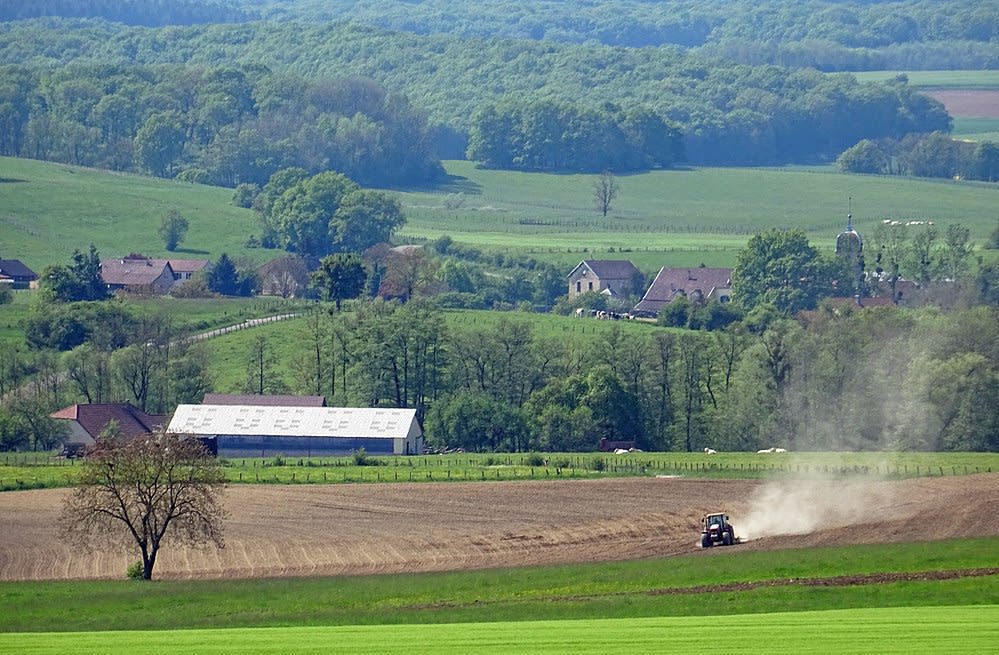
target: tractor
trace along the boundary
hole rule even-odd
[[[729,521],[729,517],[723,512],[706,514],[702,520],[701,548],[708,548],[717,545],[723,545],[727,546],[739,543],[739,538],[735,536],[734,528]]]

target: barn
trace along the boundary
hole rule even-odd
[[[188,434],[202,438],[219,457],[265,457],[277,455],[303,457],[350,454],[361,449],[372,455],[400,455],[423,454],[423,434],[414,409],[244,405],[221,405],[203,404],[178,406],[167,428],[168,432]]]

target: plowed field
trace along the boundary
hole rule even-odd
[[[226,526],[226,549],[202,551],[164,548],[155,569],[158,578],[192,578],[324,575],[432,571],[670,556],[698,551],[699,518],[706,510],[725,509],[747,542],[736,548],[760,550],[804,546],[925,540],[964,536],[999,535],[999,473],[890,482],[782,483],[655,478],[630,478],[589,481],[295,486],[234,485],[226,491],[225,503],[231,514]],[[0,493],[0,580],[99,578],[120,578],[133,555],[117,552],[77,552],[57,540],[57,517],[67,489]],[[703,556],[717,556],[724,549],[713,549]]]

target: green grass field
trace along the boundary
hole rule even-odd
[[[753,169],[714,168],[655,172],[618,177],[621,191],[608,218],[592,209],[590,187],[594,176],[533,174],[479,169],[471,162],[449,161],[445,166],[456,182],[436,193],[410,192],[398,194],[409,219],[400,236],[432,240],[445,233],[460,243],[521,253],[566,266],[591,257],[628,258],[649,273],[664,265],[730,265],[751,234],[773,227],[801,227],[818,247],[829,250],[844,225],[850,197],[857,230],[868,233],[884,219],[927,219],[941,223],[958,222],[969,225],[975,238],[984,238],[994,226],[999,189],[994,185],[841,174],[830,168]],[[457,209],[444,209],[449,193],[464,193],[463,205]]]
[[[180,630],[161,632],[30,634],[0,635],[0,647],[19,653],[207,653],[455,653],[505,653],[517,652],[627,654],[638,652],[704,653],[709,643],[721,644],[716,648],[761,653],[900,653],[989,652],[999,634],[999,607],[943,607],[925,608],[850,610],[703,618],[602,619],[581,621],[536,621],[428,626],[246,628],[235,630]]]
[[[723,479],[758,479],[780,477],[861,477],[894,479],[915,477],[963,475],[999,471],[999,453],[938,452],[879,453],[875,452],[758,454],[754,453],[648,453],[618,455],[597,453],[542,453],[488,454],[469,453],[416,456],[369,456],[370,464],[359,467],[353,457],[263,457],[226,460],[224,470],[230,483],[307,484],[480,481],[670,475]],[[33,488],[63,487],[74,483],[79,462],[45,454],[5,453],[0,458],[0,491]]]
[[[904,71],[910,86],[925,88],[947,88],[990,89],[999,88],[999,70],[945,70],[941,71]],[[903,71],[866,71],[853,74],[861,81],[883,81],[893,79]]]
[[[993,228],[999,188],[994,185],[840,174],[829,168],[742,169],[717,168],[663,171],[619,176],[620,194],[606,219],[593,209],[591,198],[593,176],[532,174],[478,169],[468,161],[444,162],[451,180],[437,189],[397,192],[408,220],[398,236],[415,241],[434,240],[446,234],[462,244],[536,257],[565,267],[589,257],[627,257],[650,275],[663,266],[730,265],[751,234],[772,227],[802,227],[818,247],[831,249],[852,200],[854,223],[861,232],[870,232],[882,219],[925,219],[968,224],[975,239],[984,239]],[[244,248],[247,236],[260,232],[253,212],[231,206],[231,190],[18,159],[0,157],[0,233],[4,256],[21,259],[39,273],[46,265],[67,262],[74,248],[86,249],[92,241],[104,256],[138,251],[151,256],[167,255],[156,232],[161,215],[172,206],[188,217],[192,227],[176,257],[215,259],[224,251],[234,257],[261,261],[281,255],[280,251]]]
[[[887,642],[876,650],[894,653],[890,644],[898,642],[917,652],[946,652],[960,647],[985,652],[999,633],[999,578],[993,574],[932,581],[913,579],[923,571],[981,570],[995,565],[995,539],[966,540],[763,552],[706,552],[670,559],[430,574],[335,578],[136,582],[132,581],[0,582],[0,648],[7,652],[233,652],[404,652],[527,652],[623,652],[635,648],[659,652],[665,643],[678,652],[702,652],[704,634],[722,632],[727,640],[753,652],[868,652],[879,639]],[[884,574],[893,573],[898,580],[874,584],[799,583],[795,580]]]

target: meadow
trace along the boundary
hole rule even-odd
[[[364,456],[360,464],[357,455],[338,457],[289,457],[275,456],[224,460],[224,469],[228,482],[235,484],[335,484],[340,483],[445,482],[570,479],[615,476],[683,476],[710,479],[747,479],[857,477],[881,479],[963,475],[999,471],[999,454],[962,452],[848,452],[840,453],[816,452],[761,454],[740,452],[714,454],[671,452],[636,452],[618,455],[610,453],[460,453],[416,456]],[[71,486],[75,481],[80,462],[41,453],[6,453],[0,456],[0,491]]]
[[[560,175],[484,170],[467,161],[447,161],[448,180],[433,189],[393,191],[402,204],[408,221],[398,234],[400,239],[426,243],[447,234],[459,244],[516,255],[527,255],[568,269],[583,258],[628,258],[650,275],[663,266],[730,266],[751,235],[770,227],[801,227],[816,246],[830,251],[851,207],[856,228],[867,235],[881,220],[933,220],[942,224],[958,222],[970,227],[973,239],[984,240],[994,227],[999,186],[978,183],[838,174],[832,167],[680,169],[619,176],[620,193],[606,219],[592,207],[592,175]],[[216,259],[221,253],[258,263],[281,255],[279,251],[245,247],[247,238],[260,231],[253,211],[231,206],[232,190],[19,159],[0,158],[0,236],[3,256],[19,258],[38,272],[50,264],[67,263],[74,248],[86,249],[93,242],[104,257],[137,251],[150,256],[167,255],[156,232],[162,213],[176,207],[191,223],[190,233],[172,257]]]
[[[330,652],[449,652],[530,650],[548,652],[627,652],[631,649],[702,652],[705,632],[755,652],[862,652],[876,643],[904,643],[911,652],[939,652],[968,647],[985,649],[999,634],[999,579],[988,571],[994,564],[994,539],[966,539],[934,542],[758,552],[703,552],[677,558],[447,573],[327,578],[136,582],[130,581],[0,582],[0,647],[7,652],[173,652],[212,653],[235,647],[247,652]],[[922,579],[930,571],[952,572],[948,579]]]

